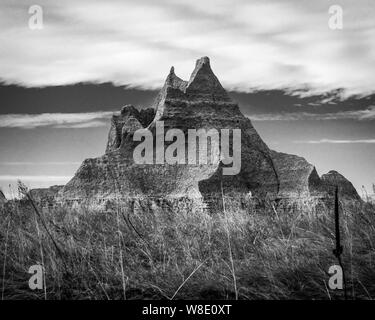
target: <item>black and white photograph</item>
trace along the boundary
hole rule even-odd
[[[192,318],[204,315],[232,317],[237,303],[283,300],[322,301],[373,300],[375,294],[375,0],[214,0],[210,1],[150,0],[61,0],[0,0],[0,302],[14,300],[107,300],[138,301],[132,319],[177,318],[183,315]]]

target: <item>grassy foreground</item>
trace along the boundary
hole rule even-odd
[[[15,204],[5,210],[0,210],[0,294],[3,299],[214,299],[343,299],[343,292],[328,290],[328,268],[338,263],[332,253],[335,246],[333,212],[328,212],[322,216],[316,216],[312,209],[296,210],[279,214],[269,205],[261,211],[247,212],[241,211],[233,212],[228,208],[225,213],[210,214],[149,210],[139,214],[130,213],[120,207],[116,212],[108,213],[79,210],[56,209],[49,211],[35,211],[30,202],[22,206]],[[357,208],[342,212],[342,236],[344,247],[343,259],[347,281],[347,291],[350,299],[371,299],[375,297],[375,209],[373,205],[365,203]],[[36,264],[44,264],[46,290],[29,290],[28,281],[31,276],[28,272],[29,267]]]

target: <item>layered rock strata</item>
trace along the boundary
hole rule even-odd
[[[222,206],[224,197],[231,207],[245,208],[266,200],[323,198],[329,196],[329,189],[336,184],[341,186],[342,194],[348,199],[360,199],[354,188],[342,175],[332,172],[320,178],[314,166],[300,157],[270,150],[255,130],[250,120],[240,112],[238,104],[231,99],[213,72],[208,57],[202,57],[197,62],[188,82],[177,77],[172,67],[161,90],[150,108],[139,110],[130,104],[123,107],[120,113],[113,116],[105,153],[102,157],[85,160],[71,181],[56,192],[55,200],[63,204],[90,205],[107,208],[122,204],[132,207],[136,204],[149,203],[168,202],[167,206],[177,209],[183,204],[191,208],[198,206],[218,207]],[[189,133],[191,129],[208,131],[215,130],[221,134],[223,129],[228,129],[233,136],[235,129],[241,130],[240,156],[241,164],[239,172],[234,175],[226,175],[222,173],[228,166],[223,163],[223,158],[202,164],[201,160],[204,155],[197,151],[195,155],[196,163],[189,163],[191,155],[188,151]],[[152,164],[140,164],[134,161],[134,151],[141,142],[133,137],[140,130],[148,130],[152,135]],[[164,158],[165,149],[173,144],[179,150],[184,150],[184,163],[171,163],[157,161]],[[172,139],[167,142],[163,134],[170,129],[180,129],[183,134],[184,140]],[[212,140],[208,139],[207,155],[210,160]],[[163,142],[162,148],[156,146],[161,137]],[[234,143],[231,139],[228,147],[233,151]],[[164,130],[162,134],[159,130],[161,122]]]

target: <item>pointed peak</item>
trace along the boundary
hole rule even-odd
[[[213,72],[210,65],[210,60],[206,55],[197,60],[194,71],[192,73],[186,89],[186,93],[187,93],[193,98],[201,99],[206,100],[221,101],[230,102],[231,100],[225,90],[220,83],[218,79]]]
[[[159,106],[163,104],[165,100],[169,99],[193,101],[203,101],[217,103],[223,102],[224,103],[230,103],[235,104],[222,86],[210,67],[210,60],[206,55],[197,60],[194,71],[192,73],[188,82],[183,80],[176,75],[173,65],[171,68],[164,84],[153,104],[155,109],[159,110]]]
[[[176,81],[181,80],[180,78],[176,76],[174,68],[174,66],[173,65],[170,69],[169,73],[166,80],[165,84],[173,87],[174,86]]]
[[[207,65],[210,66],[210,61],[209,57],[205,56],[204,57],[200,57],[202,58],[196,60],[196,67],[199,66]]]
[[[210,61],[208,57],[206,56],[204,57],[199,58],[201,59],[196,60],[196,63],[195,68],[192,73],[189,82],[189,84],[192,83],[199,73],[203,73],[210,76],[215,78],[217,82],[219,82],[218,81],[215,75],[214,75],[210,65]]]
[[[182,89],[185,85],[186,87],[186,82],[181,79],[177,76],[176,75],[174,70],[174,66],[172,66],[166,80],[165,84],[166,86],[170,86],[176,89]]]

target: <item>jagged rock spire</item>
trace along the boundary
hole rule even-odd
[[[157,111],[155,120],[158,120],[164,111],[165,107],[164,105],[166,100],[177,100],[196,103],[197,102],[206,102],[218,104],[221,103],[228,103],[235,104],[231,99],[213,72],[210,65],[210,61],[208,57],[202,57],[196,61],[195,68],[192,73],[189,81],[185,81],[178,77],[175,73],[174,67],[172,66],[163,87],[160,91],[153,104],[153,106]]]
[[[161,90],[167,92],[167,87],[171,87],[175,89],[178,89],[184,92],[187,84],[188,83],[177,76],[176,76],[174,71],[174,67],[172,66],[166,80],[163,89]]]
[[[111,126],[106,154],[99,158],[85,160],[73,179],[58,193],[64,203],[75,201],[94,203],[126,201],[130,198],[157,197],[195,197],[209,201],[214,197],[221,204],[223,190],[241,209],[248,200],[249,192],[262,204],[264,199],[299,198],[315,196],[326,197],[331,185],[339,185],[343,199],[359,199],[352,184],[336,172],[331,172],[320,179],[314,166],[301,157],[270,151],[248,119],[240,111],[237,104],[231,100],[212,71],[209,59],[204,57],[197,60],[195,68],[188,82],[181,79],[175,75],[175,69],[171,68],[165,83],[154,104],[158,109],[142,113],[130,105],[124,107],[121,112],[113,117]],[[179,129],[188,134],[189,129],[204,130],[241,129],[241,148],[240,152],[241,170],[237,175],[223,176],[222,165],[214,165],[195,163],[170,164],[153,162],[148,165],[135,163],[132,150],[138,145],[131,137],[138,128],[147,127],[156,141],[158,133],[156,123],[160,120],[165,128]],[[164,141],[161,148],[153,145],[153,156],[170,145],[170,141]],[[185,152],[190,150],[185,143]]]
[[[196,61],[196,65],[194,70],[192,73],[186,89],[186,94],[192,99],[211,100],[217,102],[223,101],[226,102],[230,102],[231,100],[227,93],[220,83],[218,79],[213,72],[210,65],[210,61],[208,57],[202,57]]]

